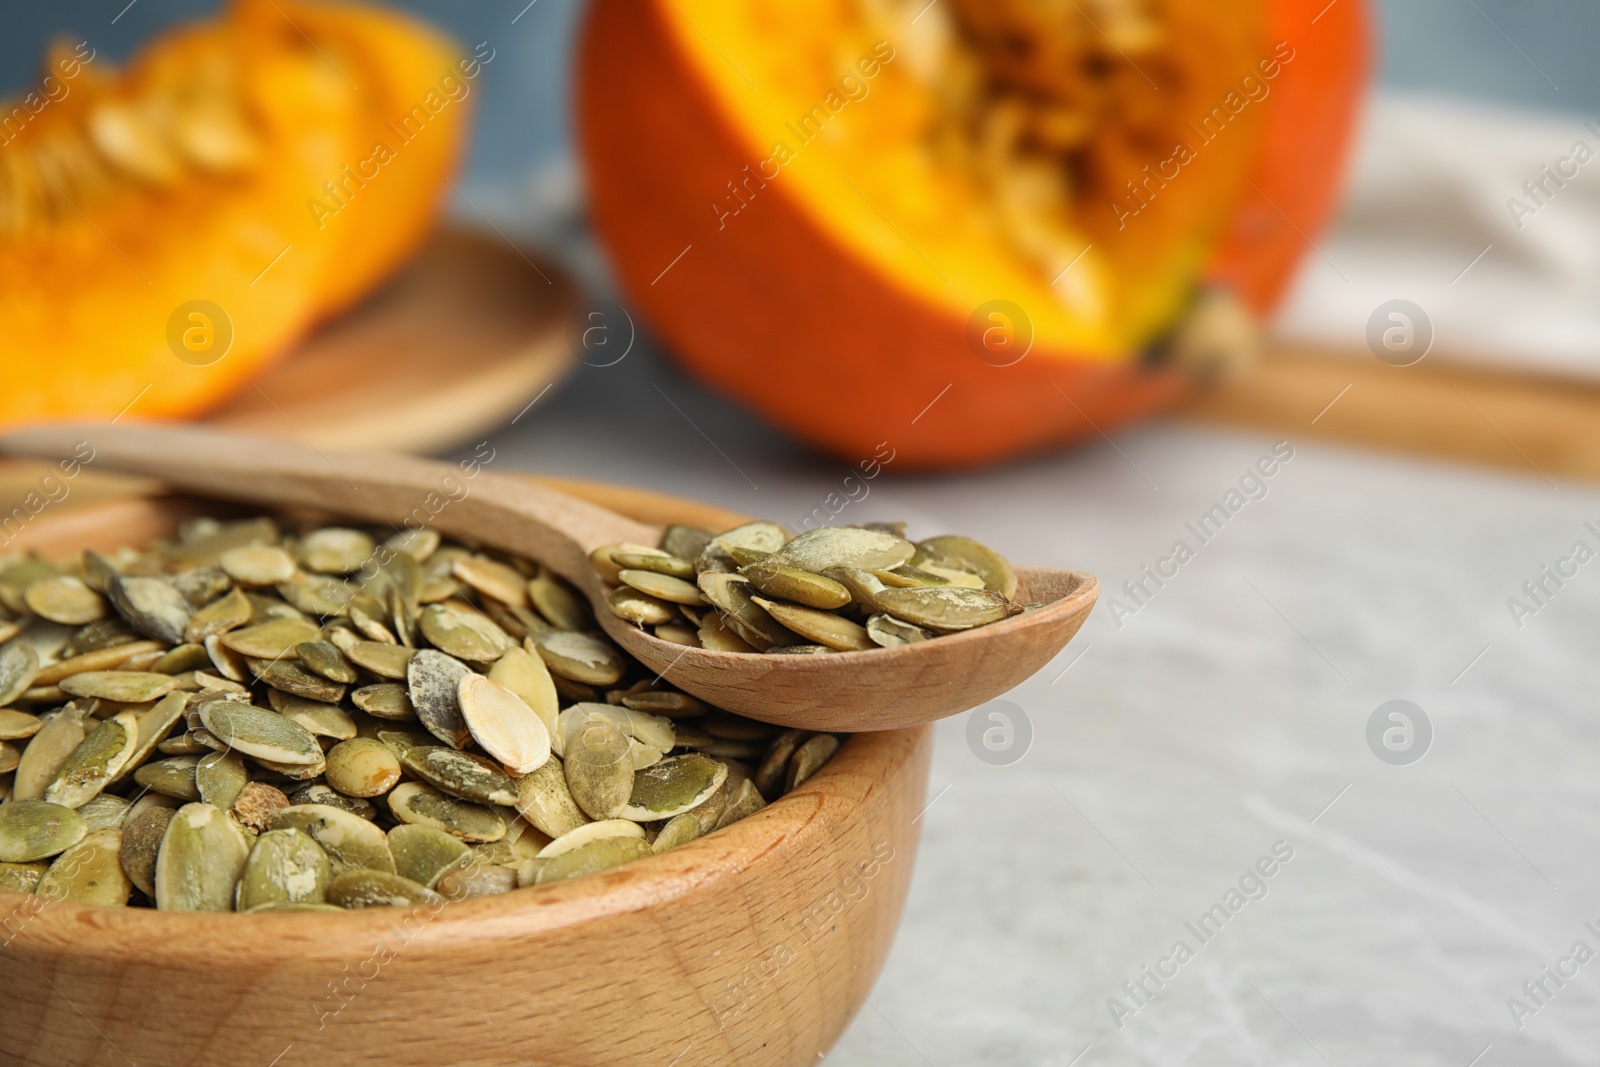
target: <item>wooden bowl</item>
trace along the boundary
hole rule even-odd
[[[830,1047],[863,1002],[885,959],[908,891],[931,753],[930,727],[856,735],[804,786],[746,820],[660,855],[572,882],[416,910],[381,908],[343,914],[201,915],[77,905],[0,892],[0,1062],[58,1067],[73,1065],[360,1064],[477,1067],[492,1065],[811,1065]],[[198,505],[172,498],[140,497],[39,514],[10,547],[33,547],[47,555],[140,542],[168,532]],[[707,506],[617,487],[560,482],[556,486],[648,522],[679,521],[723,529],[743,519]]]

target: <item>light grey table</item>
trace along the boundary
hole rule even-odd
[[[1187,525],[1205,515],[1276,442],[1250,435],[1163,424],[1118,437],[1115,443],[990,471],[940,478],[883,475],[840,519],[907,518],[916,532],[968,532],[1030,562],[1086,569],[1102,577],[1108,596],[1058,662],[1008,697],[1031,726],[1031,743],[980,759],[964,716],[942,723],[910,902],[887,968],[829,1065],[1161,1065],[1532,1067],[1600,1064],[1600,963],[1572,959],[1575,941],[1600,952],[1600,726],[1595,717],[1600,560],[1583,566],[1533,614],[1514,619],[1507,602],[1581,540],[1600,550],[1600,492],[1582,485],[1417,463],[1292,438],[1293,456],[1203,545]],[[642,347],[611,369],[585,368],[492,439],[497,465],[640,484],[790,521],[818,505],[846,469],[808,455],[684,378]],[[1406,766],[1384,761],[1367,739],[1372,713],[1394,699],[1415,702],[1433,729],[1424,757]],[[1184,539],[1196,552],[1140,606],[1119,591]],[[1293,857],[1247,877],[1275,848]],[[1578,971],[1558,987],[1544,967]],[[1542,978],[1546,992],[1536,1002],[1522,985]],[[1109,611],[1111,593],[1133,611]]]

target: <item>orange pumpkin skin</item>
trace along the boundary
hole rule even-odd
[[[918,297],[885,273],[871,269],[814,224],[777,179],[763,187],[753,208],[719,228],[707,197],[751,162],[751,153],[668,29],[669,0],[593,0],[580,44],[577,119],[591,212],[619,282],[673,355],[700,377],[802,439],[849,462],[871,459],[887,442],[896,470],[974,466],[1104,434],[1173,404],[1192,387],[1186,372],[1142,366],[1135,352],[1122,362],[1083,359],[1037,346],[1016,363],[997,367],[975,355],[967,321]],[[1307,247],[1298,230],[1314,235],[1330,214],[1367,66],[1366,13],[1359,0],[1343,0],[1311,24],[1325,0],[1267,0],[1270,32],[1297,52],[1266,97],[1269,145],[1250,172],[1253,186],[1220,240],[1206,277],[1231,284],[1258,312],[1271,308]],[[1295,222],[1266,206],[1269,198]]]
[[[151,43],[120,72],[102,57],[86,65],[65,97],[45,108],[6,151],[15,169],[29,153],[66,143],[87,156],[95,181],[54,201],[35,197],[33,222],[0,231],[0,351],[9,386],[0,393],[0,425],[74,417],[184,418],[220,404],[294,346],[314,324],[375,287],[418,244],[435,212],[440,189],[461,145],[467,108],[439,116],[430,138],[405,147],[394,165],[320,228],[311,204],[344,167],[370,154],[380,124],[414,102],[417,78],[434,79],[459,55],[444,39],[412,22],[373,8],[288,0],[237,0],[221,18],[178,28]],[[189,79],[203,69],[217,74],[228,111],[244,117],[254,145],[243,165],[210,170],[183,156],[174,173],[153,179],[94,155],[93,125],[109,105],[144,107],[197,91]],[[220,358],[177,351],[190,329],[222,330],[231,325],[232,343]],[[223,309],[223,321],[188,319],[179,309],[203,299]],[[0,204],[17,193],[0,182]]]

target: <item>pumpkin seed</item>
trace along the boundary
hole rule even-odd
[[[327,900],[347,910],[381,906],[402,906],[436,905],[445,903],[445,898],[424,886],[396,874],[371,870],[352,870],[338,875],[327,885]]]
[[[609,642],[585,633],[561,631],[554,631],[530,638],[528,651],[538,654],[551,674],[587,685],[611,685],[620,680],[627,665],[620,651]]]
[[[357,571],[372,555],[376,548],[374,540],[361,530],[326,526],[309,534],[298,543],[297,550],[300,562],[307,570],[322,574],[347,574]]]
[[[63,691],[71,695],[132,703],[139,703],[156,700],[172,691],[177,682],[173,677],[152,672],[132,671],[91,671],[73,675],[60,683]]]
[[[529,603],[525,580],[519,572],[504,563],[480,555],[461,558],[454,561],[452,573],[482,594],[509,605],[525,606]]]
[[[46,716],[40,729],[30,740],[20,758],[13,782],[13,799],[18,800],[42,799],[46,789],[87,734],[85,719],[74,706],[69,705],[52,716]]]
[[[358,727],[351,714],[337,705],[308,700],[275,690],[268,690],[269,699],[274,709],[285,717],[299,724],[318,737],[327,737],[342,741],[357,736]],[[352,699],[361,706],[353,693]]]
[[[526,583],[526,590],[533,607],[553,626],[561,630],[578,631],[589,629],[594,625],[594,617],[587,600],[556,576],[541,568],[537,574]]]
[[[100,830],[119,828],[131,808],[130,802],[124,798],[110,794],[102,793],[76,809],[88,832],[93,833]]]
[[[839,740],[831,734],[818,734],[798,746],[790,763],[785,786],[785,792],[791,791],[803,784],[837,752],[840,746]]]
[[[942,557],[953,560],[975,571],[982,577],[985,588],[1008,599],[1015,597],[1018,586],[1017,576],[1010,563],[992,549],[973,539],[954,535],[943,535],[917,543],[919,553],[937,560]]]
[[[852,600],[850,589],[830,578],[800,568],[767,561],[763,561],[741,568],[740,573],[757,589],[768,596],[797,603],[814,609],[831,610],[847,606]]]
[[[44,800],[76,809],[97,794],[115,778],[137,749],[138,741],[137,716],[131,712],[121,712],[101,723],[81,741],[61,766],[44,792]]]
[[[127,904],[133,885],[122,869],[119,857],[123,835],[116,827],[88,833],[81,841],[62,852],[39,881],[34,892],[43,899],[106,906],[120,906]]]
[[[762,553],[772,553],[782,548],[789,539],[789,533],[782,525],[768,521],[757,521],[739,526],[712,537],[709,544],[725,551],[744,550]]]
[[[0,742],[0,775],[7,775],[16,769],[20,762],[21,750],[10,742]]]
[[[450,796],[484,805],[511,806],[517,801],[517,787],[515,781],[493,762],[480,756],[441,746],[424,746],[410,749],[399,757],[399,762],[407,771]]]
[[[236,547],[222,552],[218,559],[219,566],[229,577],[242,584],[257,586],[269,586],[288,581],[297,571],[296,563],[289,553],[279,546],[258,544]]]
[[[251,672],[264,684],[302,698],[329,703],[338,703],[345,695],[345,687],[304,669],[297,663],[285,660],[271,661],[250,657],[246,662]]]
[[[385,794],[398,783],[401,773],[401,763],[390,749],[377,740],[365,738],[354,738],[335,745],[327,754],[326,778],[329,785],[348,796],[368,798]]]
[[[703,647],[695,627],[672,623],[657,625],[653,633],[657,638],[676,644],[692,647]]]
[[[343,809],[325,804],[295,804],[279,812],[272,818],[271,829],[296,829],[310,836],[323,849],[336,873],[352,869],[367,869],[394,873],[395,863],[383,831],[366,819]]]
[[[40,667],[39,657],[32,645],[13,638],[0,647],[0,706],[9,705],[33,684]]]
[[[875,595],[874,606],[897,619],[926,629],[944,632],[955,632],[993,623],[1007,617],[1010,612],[1009,602],[1000,594],[988,591],[951,587],[925,587],[912,589],[885,589]]]
[[[625,569],[619,572],[619,580],[625,585],[649,597],[676,604],[699,605],[706,602],[698,587],[690,582],[683,579],[649,570]]]
[[[758,789],[769,801],[777,798],[783,792],[790,760],[798,746],[809,736],[806,732],[798,730],[786,730],[775,739],[769,747],[754,777],[754,781]]]
[[[562,762],[553,755],[545,764],[517,781],[518,794],[514,806],[525,819],[545,835],[557,838],[586,824],[588,820],[571,796]]]
[[[349,797],[322,783],[313,783],[301,786],[287,796],[292,806],[301,806],[314,804],[332,807],[348,812],[370,822],[378,818],[378,809],[371,801],[361,798]]]
[[[417,650],[397,645],[366,641],[362,641],[344,650],[351,662],[382,678],[397,680],[406,680],[408,664]]]
[[[185,638],[189,641],[203,644],[208,637],[218,636],[248,623],[252,615],[251,604],[240,590],[234,589],[225,595],[200,608],[192,614],[185,626]]]
[[[410,699],[406,686],[395,682],[387,682],[362,687],[352,692],[351,699],[357,708],[376,718],[394,721],[408,721],[417,719],[415,708]]]
[[[822,527],[799,535],[776,551],[769,562],[788,565],[819,574],[832,567],[844,566],[870,570],[895,567],[910,560],[916,551],[915,546],[904,539],[882,531],[850,527]]]
[[[607,837],[554,857],[541,861],[534,878],[534,885],[546,885],[583,875],[595,873],[651,855],[651,846],[641,838]]]
[[[186,802],[197,802],[202,800],[195,773],[200,757],[191,755],[174,757],[148,763],[136,769],[132,778],[141,788]]]
[[[485,617],[469,611],[461,611],[442,604],[431,604],[422,611],[419,624],[422,634],[440,651],[466,661],[488,663],[497,659],[514,644],[506,633]]]
[[[304,667],[332,681],[347,684],[357,681],[357,672],[338,647],[325,640],[316,640],[299,643],[292,650]]]
[[[427,785],[416,782],[405,782],[388,794],[387,803],[394,816],[402,822],[433,827],[469,842],[487,842],[502,839],[507,831],[506,821],[495,810],[449,796]]]
[[[657,854],[700,837],[704,832],[700,820],[691,812],[679,815],[668,821],[662,828],[651,845],[652,852]]]
[[[619,568],[618,578],[612,581],[621,580],[621,572],[632,569],[646,571],[687,580],[693,579],[695,575],[694,564],[690,561],[695,557],[683,558],[655,552],[645,553],[615,551],[612,555],[612,560]]]
[[[209,804],[190,803],[177,810],[167,827],[156,860],[154,879],[154,898],[159,910],[187,912],[224,912],[233,910],[236,886],[244,869],[249,851],[244,835],[222,811]]]
[[[603,718],[588,720],[566,738],[562,757],[568,788],[574,801],[592,819],[601,820],[615,818],[627,804],[633,786],[634,768],[629,739],[615,723]]]
[[[629,800],[619,813],[621,818],[642,822],[673,818],[688,811],[703,802],[722,785],[728,773],[725,765],[706,756],[692,753],[670,758],[635,774]]]
[[[554,839],[536,854],[542,859],[551,859],[582,848],[597,841],[613,838],[642,839],[646,836],[644,829],[637,822],[619,819],[611,819],[588,823]]]
[[[200,717],[206,729],[229,746],[249,756],[279,764],[306,765],[322,761],[323,753],[315,737],[301,725],[281,715],[235,701],[220,700],[208,702],[200,707]]]
[[[302,619],[276,618],[222,634],[220,640],[223,645],[248,658],[276,660],[291,654],[297,645],[317,640],[320,635],[319,627]]]
[[[447,900],[457,901],[473,897],[495,895],[507,892],[517,887],[518,877],[516,869],[485,863],[469,863],[463,866],[456,866],[442,873],[434,887],[440,896]]]
[[[778,602],[755,596],[753,602],[766,610],[773,619],[790,630],[814,642],[839,651],[861,650],[876,647],[868,636],[864,627],[844,617],[793,604]]]
[[[432,888],[443,873],[471,854],[471,848],[458,838],[430,826],[403,823],[388,830],[388,843],[396,865],[396,873],[417,883]]]
[[[639,625],[653,625],[667,623],[678,617],[673,604],[627,587],[620,587],[607,594],[607,605],[614,615]]]
[[[0,891],[27,894],[32,893],[50,864],[42,860],[26,863],[0,862]]]
[[[589,558],[591,564],[607,584],[616,584],[622,565],[615,560],[617,553],[634,556],[645,555],[668,558],[671,554],[658,548],[628,543],[620,543],[600,547],[591,552]]]
[[[468,673],[461,678],[458,689],[458,701],[463,718],[474,740],[491,756],[498,760],[513,774],[524,775],[538,768],[550,758],[550,733],[543,718],[518,695],[488,677]],[[549,692],[552,711],[555,695],[552,683]],[[508,656],[520,650],[507,651]],[[512,803],[508,800],[496,803]]]
[[[200,757],[194,768],[194,778],[201,800],[225,811],[231,810],[249,781],[249,772],[243,759],[237,752],[231,752],[213,753]]]
[[[238,882],[236,900],[237,911],[247,911],[271,902],[323,903],[332,877],[331,863],[320,846],[307,833],[290,828],[265,831],[254,842]]]
[[[116,611],[136,632],[169,646],[182,643],[189,620],[194,610],[188,599],[171,583],[161,578],[138,576],[125,577],[119,576],[109,586],[106,593]]]
[[[693,561],[702,553],[714,535],[710,531],[697,527],[679,524],[668,524],[664,529],[661,546],[662,550],[682,560]]]
[[[429,732],[452,747],[459,749],[465,747],[471,736],[461,712],[458,695],[460,679],[471,671],[464,663],[442,652],[424,648],[413,656],[407,666],[409,695],[418,719]]]
[[[68,575],[53,575],[38,578],[28,585],[23,595],[24,603],[34,614],[54,622],[75,626],[97,621],[107,614],[107,606],[101,596],[81,579]]]
[[[622,705],[633,710],[672,719],[696,718],[705,715],[709,709],[706,704],[687,694],[673,691],[659,690],[636,693],[622,698]]]
[[[83,839],[88,832],[83,820],[73,809],[43,800],[13,800],[0,806],[0,862],[24,863],[56,856]]]
[[[720,816],[716,828],[720,829],[755,813],[766,806],[766,802],[753,781],[747,779],[741,781]]]
[[[506,652],[489,671],[487,677],[516,695],[537,715],[549,734],[554,732],[559,708],[558,696],[551,674],[542,657],[521,648],[513,648]]]
[[[427,527],[418,527],[404,529],[384,540],[384,547],[410,555],[420,563],[426,562],[440,546],[441,536],[438,531]]]
[[[131,813],[122,828],[122,839],[119,851],[121,866],[133,884],[147,896],[155,898],[155,872],[160,847],[176,809],[152,805]]]
[[[275,787],[264,783],[251,781],[245,785],[232,805],[232,814],[243,826],[258,833],[264,832],[270,825],[276,814],[290,806],[290,801],[282,791]]]
[[[276,592],[289,604],[306,615],[325,618],[344,614],[356,593],[356,589],[344,580],[320,575],[297,574],[290,580],[276,586]]]
[[[865,627],[868,637],[880,647],[892,648],[930,639],[934,634],[919,627],[885,614],[873,614],[868,620]]]

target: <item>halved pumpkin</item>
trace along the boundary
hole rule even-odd
[[[318,320],[370,290],[416,246],[435,210],[440,187],[461,143],[467,108],[452,103],[361,190],[347,182],[348,169],[371,157],[378,139],[398,140],[383,124],[398,119],[443,75],[459,72],[449,43],[409,19],[360,7],[279,0],[238,0],[222,18],[177,29],[151,44],[121,73],[88,49],[59,46],[46,60],[49,92],[4,105],[9,141],[0,150],[0,354],[7,385],[0,393],[0,423],[89,415],[188,416],[219,403],[286,350]]]
[[[850,460],[869,456],[886,440],[904,467],[974,464],[1111,429],[1177,398],[1193,378],[1192,367],[1152,366],[1151,353],[1186,353],[1191,362],[1248,341],[1248,318],[1269,308],[1330,206],[1366,65],[1365,15],[1360,3],[1290,0],[940,0],[777,0],[739,5],[710,0],[596,0],[583,33],[577,113],[594,217],[624,287],[668,345],[690,368],[800,436]]]

